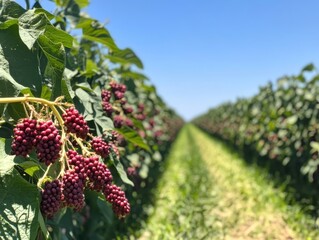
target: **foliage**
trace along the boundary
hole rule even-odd
[[[41,198],[39,194],[44,182],[65,173],[61,159],[48,167],[39,161],[34,150],[25,157],[11,155],[10,145],[14,126],[21,118],[52,119],[62,135],[63,144],[65,144],[63,135],[66,128],[61,117],[68,107],[75,106],[89,126],[91,136],[101,137],[111,144],[111,154],[102,161],[110,168],[115,183],[124,187],[132,205],[132,216],[137,216],[134,206],[142,197],[139,191],[149,180],[148,172],[160,162],[168,144],[172,141],[183,122],[173,111],[169,109],[157,94],[155,88],[140,71],[143,67],[142,62],[130,48],[122,49],[118,47],[106,27],[97,21],[81,13],[81,8],[87,6],[88,1],[69,0],[65,1],[56,1],[56,11],[52,14],[43,9],[37,1],[31,9],[25,9],[14,1],[2,0],[0,4],[0,115],[1,119],[0,132],[1,141],[0,152],[0,197],[1,201],[0,216],[0,238],[36,239],[47,238],[60,239],[64,236],[71,239],[87,238],[100,239],[116,234],[121,227],[116,227],[122,223],[114,217],[111,207],[99,193],[88,190],[85,193],[86,205],[82,211],[76,212],[64,208],[51,219],[43,218],[39,205]],[[102,95],[103,90],[111,91],[114,82],[126,87],[123,96],[114,94],[110,100],[114,112],[110,115],[104,111]],[[90,150],[89,139],[80,140],[74,136],[77,143],[73,146],[78,150],[82,148],[83,143]],[[118,115],[126,121],[123,126],[114,127]],[[127,107],[131,107],[133,112],[127,112]],[[83,34],[73,35],[81,31]]]
[[[316,198],[319,181],[319,157],[318,153],[319,131],[318,119],[319,115],[318,109],[319,77],[314,66],[310,64],[303,68],[300,74],[295,76],[285,76],[279,79],[276,86],[270,83],[260,89],[259,93],[251,98],[247,99],[239,99],[234,103],[226,103],[216,108],[210,110],[205,114],[195,119],[194,122],[204,130],[229,142],[238,148],[244,151],[245,154],[251,158],[256,158],[258,163],[271,169],[283,176],[290,176],[291,180],[297,185],[297,193],[299,197],[304,193],[312,197],[316,202]]]

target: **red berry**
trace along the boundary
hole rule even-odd
[[[131,114],[133,112],[133,108],[130,106],[124,106],[123,109],[124,113],[127,114]]]
[[[124,124],[124,118],[120,115],[116,115],[115,117],[114,115],[113,121],[115,128],[121,128]]]
[[[112,94],[110,91],[106,90],[102,90],[101,97],[103,102],[109,102],[111,98],[111,94]]]
[[[63,179],[63,195],[64,199],[63,199],[68,207],[74,208],[76,211],[80,211],[84,206],[84,185],[83,181],[75,171],[76,170],[69,170],[64,174]]]
[[[87,177],[85,165],[85,158],[81,155],[79,155],[76,151],[72,150],[68,150],[67,155],[69,164],[73,167],[74,171],[79,175],[79,179],[80,178],[85,182],[86,177]]]
[[[62,199],[62,189],[61,184],[59,180],[54,180],[51,182],[46,182],[44,188],[41,192],[41,199],[40,208],[43,215],[48,218],[52,218],[55,213],[58,212],[61,207]]]
[[[118,100],[122,99],[124,97],[124,93],[120,91],[115,91],[114,94],[115,99]]]
[[[113,111],[113,109],[112,104],[111,104],[108,102],[102,102],[102,105],[103,109],[108,117],[110,117],[112,115]]]
[[[111,183],[113,179],[110,171],[105,164],[100,162],[98,157],[97,156],[93,156],[85,159],[86,170],[87,176],[89,180],[89,186],[92,190],[101,191],[106,185]]]
[[[14,133],[14,138],[11,146],[12,150],[12,154],[16,155],[20,155],[26,157],[32,150],[36,143],[36,139],[37,131],[36,129],[37,121],[32,119],[22,119],[22,121],[16,125],[16,126],[13,131]]]
[[[107,158],[110,152],[109,147],[109,146],[106,142],[105,143],[101,137],[94,137],[91,142],[91,145],[95,152],[103,158]]]
[[[112,205],[113,212],[120,218],[122,218],[126,216],[130,213],[130,205],[125,195],[124,191],[121,190],[118,186],[109,184],[105,187],[103,192],[107,201],[111,203]]]
[[[73,107],[66,109],[66,111],[62,116],[68,133],[75,133],[77,137],[79,137],[83,139],[85,139],[89,131],[89,128],[86,121],[85,121],[83,116]]]
[[[55,126],[53,122],[50,120],[49,121],[43,122],[39,122],[37,126],[36,147],[37,156],[40,162],[44,162],[47,166],[48,165],[55,162],[60,156],[60,152],[62,143],[61,141],[61,137],[58,130]]]

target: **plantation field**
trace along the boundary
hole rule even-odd
[[[267,173],[255,166],[247,165],[241,157],[222,143],[212,138],[192,125],[186,125],[181,131],[173,146],[167,162],[166,170],[160,180],[155,207],[151,216],[141,235],[140,239],[263,239],[319,239],[319,232],[315,225],[315,221],[303,213],[301,207],[296,204],[288,205],[285,201],[285,192],[279,188],[275,188]]]

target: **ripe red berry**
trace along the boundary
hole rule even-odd
[[[107,158],[110,152],[109,145],[100,137],[94,137],[91,142],[91,145],[95,152],[103,158]]]
[[[86,121],[85,121],[83,116],[73,107],[72,107],[68,109],[67,108],[64,114],[62,115],[64,122],[65,125],[67,129],[67,132],[71,133],[75,133],[77,137],[81,137],[79,138],[85,139],[89,131],[89,128]]]
[[[132,128],[134,127],[134,125],[131,119],[127,118],[125,120],[125,125]]]
[[[142,113],[138,114],[134,117],[137,119],[141,121],[145,120],[146,118],[146,116]]]
[[[49,121],[43,122],[39,122],[37,126],[36,147],[37,156],[40,162],[44,162],[47,166],[48,165],[55,162],[60,156],[60,152],[62,143],[61,141],[61,137],[58,130],[55,126],[53,122],[50,120]]]
[[[115,117],[114,115],[113,121],[115,128],[121,128],[124,124],[124,118],[120,115],[116,115]]]
[[[75,171],[76,170],[69,170],[64,174],[63,179],[63,195],[66,206],[70,207],[76,210],[76,211],[80,211],[84,206],[84,192],[83,194],[84,189],[84,185],[83,181]]]
[[[102,90],[101,97],[103,102],[109,102],[111,98],[112,94],[111,96],[112,93],[110,91],[106,90]]]
[[[37,121],[32,119],[22,119],[22,121],[16,125],[16,126],[13,131],[14,132],[14,136],[13,141],[11,146],[12,150],[12,154],[16,155],[20,155],[26,157],[32,150],[36,143],[36,139],[37,131],[36,129]]]
[[[122,99],[124,97],[124,93],[120,91],[115,91],[114,94],[115,99],[118,100]]]
[[[105,164],[100,162],[98,157],[96,156],[91,156],[93,157],[85,158],[85,163],[87,176],[89,180],[89,186],[92,190],[101,191],[106,185],[111,183],[113,179],[110,171]]]
[[[133,112],[133,108],[131,106],[125,105],[127,106],[123,106],[123,110],[125,114],[131,114]]]
[[[51,182],[46,182],[44,188],[41,192],[41,199],[40,208],[43,215],[48,218],[52,218],[55,213],[58,212],[61,207],[62,199],[62,189],[61,184],[59,180],[54,180]]]
[[[113,111],[113,109],[112,104],[111,104],[108,102],[102,102],[102,107],[108,117],[110,117],[112,115]]]
[[[120,218],[122,218],[126,216],[130,213],[130,205],[125,195],[124,191],[121,190],[118,186],[109,184],[105,187],[103,192],[105,196],[106,200],[112,204],[112,209],[115,214]]]
[[[85,182],[86,177],[87,177],[85,165],[85,158],[81,155],[76,152],[77,151],[72,150],[68,150],[67,155],[69,164],[73,167],[74,171],[78,174],[79,178],[80,178]]]

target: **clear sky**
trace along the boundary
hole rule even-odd
[[[311,62],[319,67],[319,0],[196,0],[91,0],[91,4],[86,10],[92,17],[104,22],[109,22],[106,26],[120,48],[131,47],[142,60],[145,67],[144,72],[151,80],[165,101],[187,120],[207,111],[209,108],[229,100],[235,101],[237,97],[249,97],[257,93],[259,87],[286,74],[290,75],[298,73],[303,66]],[[48,1],[44,0],[40,2],[44,4]]]

